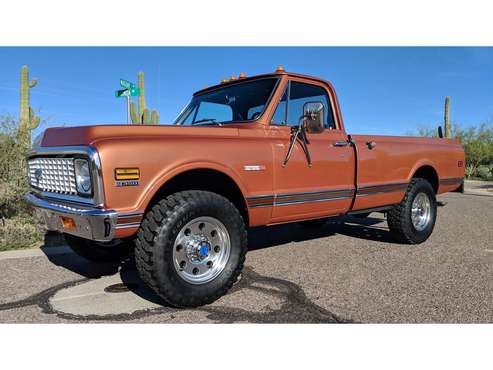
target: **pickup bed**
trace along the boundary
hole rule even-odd
[[[68,244],[79,254],[96,262],[121,258],[134,250],[139,276],[171,306],[191,307],[209,303],[226,293],[240,274],[247,249],[247,231],[249,227],[299,221],[305,227],[322,227],[327,217],[353,214],[364,217],[374,211],[385,212],[390,230],[400,242],[412,244],[424,242],[433,231],[436,217],[436,194],[463,189],[464,150],[456,139],[353,135],[346,133],[336,93],[331,84],[323,80],[278,69],[274,73],[232,80],[198,91],[172,125],[104,125],[46,129],[40,148],[33,150],[27,162],[31,191],[26,197],[44,218],[49,228],[64,233]]]

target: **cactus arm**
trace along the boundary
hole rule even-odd
[[[142,116],[142,123],[145,124],[150,124],[151,122],[151,118],[150,113],[148,109],[144,109]]]
[[[157,125],[158,123],[159,125],[159,115],[157,111],[155,110],[154,109],[151,113],[151,124]]]
[[[134,102],[130,102],[130,112],[131,120],[133,124],[141,124],[139,117],[136,110],[135,104]]]
[[[40,117],[35,115],[31,107],[29,107],[29,130],[35,129],[38,126],[40,122]]]

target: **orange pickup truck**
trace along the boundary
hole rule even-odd
[[[247,231],[249,227],[296,222],[312,227],[322,226],[326,218],[348,214],[364,217],[373,212],[385,212],[390,230],[400,241],[411,244],[423,242],[431,235],[436,219],[436,194],[463,189],[464,152],[459,142],[453,139],[356,135],[347,135],[334,87],[325,80],[288,72],[279,67],[274,73],[233,79],[196,92],[172,125],[104,125],[47,129],[40,145],[28,157],[28,169],[31,191],[26,197],[44,219],[49,229],[64,233],[67,242],[74,251],[91,261],[106,261],[120,258],[133,251],[141,279],[171,306],[194,307],[212,302],[227,292],[241,272],[247,249]]]

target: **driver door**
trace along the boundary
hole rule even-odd
[[[303,218],[315,218],[345,213],[350,207],[354,191],[354,182],[355,162],[353,150],[347,143],[347,138],[345,132],[339,129],[334,117],[332,100],[324,85],[317,83],[309,84],[294,79],[289,81],[285,91],[272,118],[269,130],[274,157],[274,178],[275,200],[272,215],[272,223],[285,222]],[[303,105],[308,102],[321,102],[324,106],[324,117],[325,129],[319,133],[307,133],[308,147],[312,162],[311,167],[300,144],[296,143],[289,161],[284,167],[283,163],[289,148],[291,135],[291,126],[299,125],[299,120],[303,113]]]

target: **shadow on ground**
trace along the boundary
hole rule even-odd
[[[46,313],[55,314],[66,319],[85,320],[100,320],[119,321],[136,319],[147,315],[168,314],[172,317],[181,310],[167,306],[160,298],[139,279],[132,258],[118,263],[108,263],[100,264],[92,263],[73,254],[47,254],[47,258],[53,263],[84,277],[84,279],[56,286],[21,301],[0,305],[0,310],[16,308],[31,305],[38,305]],[[237,306],[231,307],[213,304],[195,309],[207,313],[207,318],[215,322],[224,323],[244,322],[261,323],[336,323],[353,322],[348,319],[341,318],[311,301],[300,286],[288,280],[262,275],[254,271],[253,267],[245,266],[241,279],[233,287],[228,295],[245,289],[270,296],[281,302],[277,308],[263,307],[258,311],[253,312]],[[49,299],[61,289],[105,276],[118,273],[126,289],[148,301],[161,305],[161,308],[142,311],[129,314],[97,316],[74,316],[55,311],[50,305]],[[342,234],[354,237],[382,242],[395,243],[386,227],[381,226],[383,219],[374,217],[358,218],[348,216],[327,221],[323,226],[315,228],[304,227],[296,224],[254,228],[249,231],[249,251],[278,246],[292,242],[299,242],[327,237],[336,234]],[[44,251],[54,244],[63,244],[63,238],[55,234],[49,234],[45,239]]]
[[[44,313],[55,314],[62,318],[80,321],[125,321],[158,314],[168,314],[172,319],[179,312],[184,310],[167,306],[162,300],[139,279],[132,259],[113,264],[96,264],[92,263],[72,254],[47,256],[55,265],[62,266],[86,277],[85,279],[48,289],[45,295],[43,292],[20,302],[13,302],[6,305],[0,305],[0,311],[11,306],[19,307],[36,304],[42,308]],[[250,266],[245,266],[240,279],[233,287],[228,294],[233,294],[239,291],[248,290],[273,297],[280,303],[275,309],[267,305],[254,311],[250,311],[239,306],[225,306],[212,304],[194,309],[205,313],[207,318],[218,323],[248,322],[253,323],[349,323],[351,320],[341,318],[311,301],[300,286],[287,280],[262,275],[256,272]],[[91,279],[115,273],[115,269],[119,273],[123,284],[133,293],[150,302],[161,305],[161,308],[139,311],[129,314],[94,316],[96,315],[76,316],[56,311],[50,306],[49,299],[59,291],[67,287],[86,282]]]

